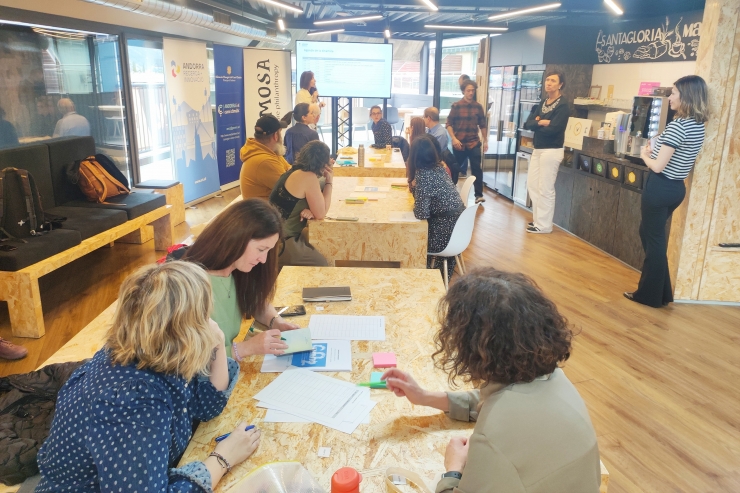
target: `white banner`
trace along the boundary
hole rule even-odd
[[[163,49],[165,76],[170,112],[171,146],[177,180],[184,184],[185,203],[190,202],[220,190],[214,133],[213,117],[210,99],[210,80],[206,47],[204,42],[187,41],[176,39],[164,38]]]
[[[244,96],[245,100],[244,111],[246,135],[248,139],[254,136],[254,126],[259,117],[269,113],[280,119],[286,114],[293,110],[292,101],[293,102],[290,52],[280,50],[244,49]]]

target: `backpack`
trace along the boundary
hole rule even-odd
[[[0,229],[3,239],[21,239],[36,235],[51,230],[51,225],[45,218],[39,194],[32,176],[27,170],[12,167],[8,167],[0,171]]]
[[[102,154],[98,154],[76,162],[67,170],[67,176],[72,183],[77,185],[90,202],[105,203],[108,198],[120,195],[126,195],[130,193],[127,179],[123,175],[107,157]]]

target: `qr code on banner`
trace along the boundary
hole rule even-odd
[[[234,148],[230,148],[232,149],[227,149],[225,155],[226,163],[226,167],[230,167],[235,165],[235,153],[236,149]]]

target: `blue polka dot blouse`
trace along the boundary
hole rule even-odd
[[[191,437],[193,420],[207,421],[219,415],[223,410],[238,378],[239,367],[232,359],[228,359],[230,385],[224,392],[218,391],[206,377],[198,377],[189,382],[179,377],[138,369],[134,366],[112,365],[107,349],[102,349],[87,363],[76,370],[60,391],[50,434],[38,453],[38,463],[42,476],[36,492],[76,491],[80,492],[115,491],[136,492],[211,492],[211,477],[203,462],[192,462],[180,468],[173,468],[174,462],[184,451]]]

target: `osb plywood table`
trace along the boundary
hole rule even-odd
[[[402,466],[418,472],[432,488],[442,471],[446,444],[453,435],[470,435],[474,423],[453,422],[444,413],[430,408],[414,406],[384,390],[371,390],[371,398],[379,403],[370,413],[371,423],[361,425],[350,435],[313,423],[262,423],[266,410],[255,407],[254,395],[273,380],[278,374],[260,372],[262,356],[242,361],[240,379],[223,414],[210,422],[201,423],[182,459],[181,464],[205,458],[213,450],[215,437],[231,430],[242,419],[262,429],[261,445],[255,454],[225,477],[217,490],[224,491],[257,466],[274,461],[300,461],[328,492],[332,473],[343,466],[353,466],[363,474],[363,493],[385,492],[382,473],[387,467]],[[305,304],[308,315],[292,319],[305,328],[311,314],[382,315],[386,316],[386,341],[352,341],[353,372],[324,373],[342,380],[353,382],[369,381],[372,370],[372,352],[396,352],[399,367],[410,371],[424,387],[444,390],[448,386],[445,374],[435,369],[431,359],[437,302],[444,293],[444,285],[438,272],[425,269],[385,269],[285,267],[280,274],[274,304],[279,305]],[[354,299],[350,302],[304,303],[301,296],[303,286],[336,286],[349,285]],[[318,458],[318,447],[331,447],[330,458]]]
[[[391,161],[386,163],[385,159],[386,153],[371,147],[366,147],[365,154],[365,162],[363,167],[359,167],[358,165],[346,166],[335,164],[333,171],[335,177],[379,177],[402,178],[406,178],[406,167],[401,152],[397,149],[391,153]],[[357,154],[351,154],[352,159],[357,161]],[[340,149],[339,157],[345,156]],[[377,156],[380,160],[375,159]]]
[[[391,214],[400,212],[413,213],[414,199],[407,189],[392,189],[390,184],[404,182],[400,179],[363,177],[365,178],[333,177],[334,187],[332,194],[332,203],[327,216],[331,218],[344,217],[358,217],[358,221],[339,221],[332,219],[308,221],[309,241],[327,260],[332,267],[337,260],[361,261],[384,261],[399,262],[402,268],[426,268],[428,228],[426,220],[415,222],[390,222]],[[369,200],[363,204],[347,204],[344,200],[352,195],[369,197],[382,196],[377,200]],[[389,191],[375,193],[355,192],[357,186],[384,187]]]

